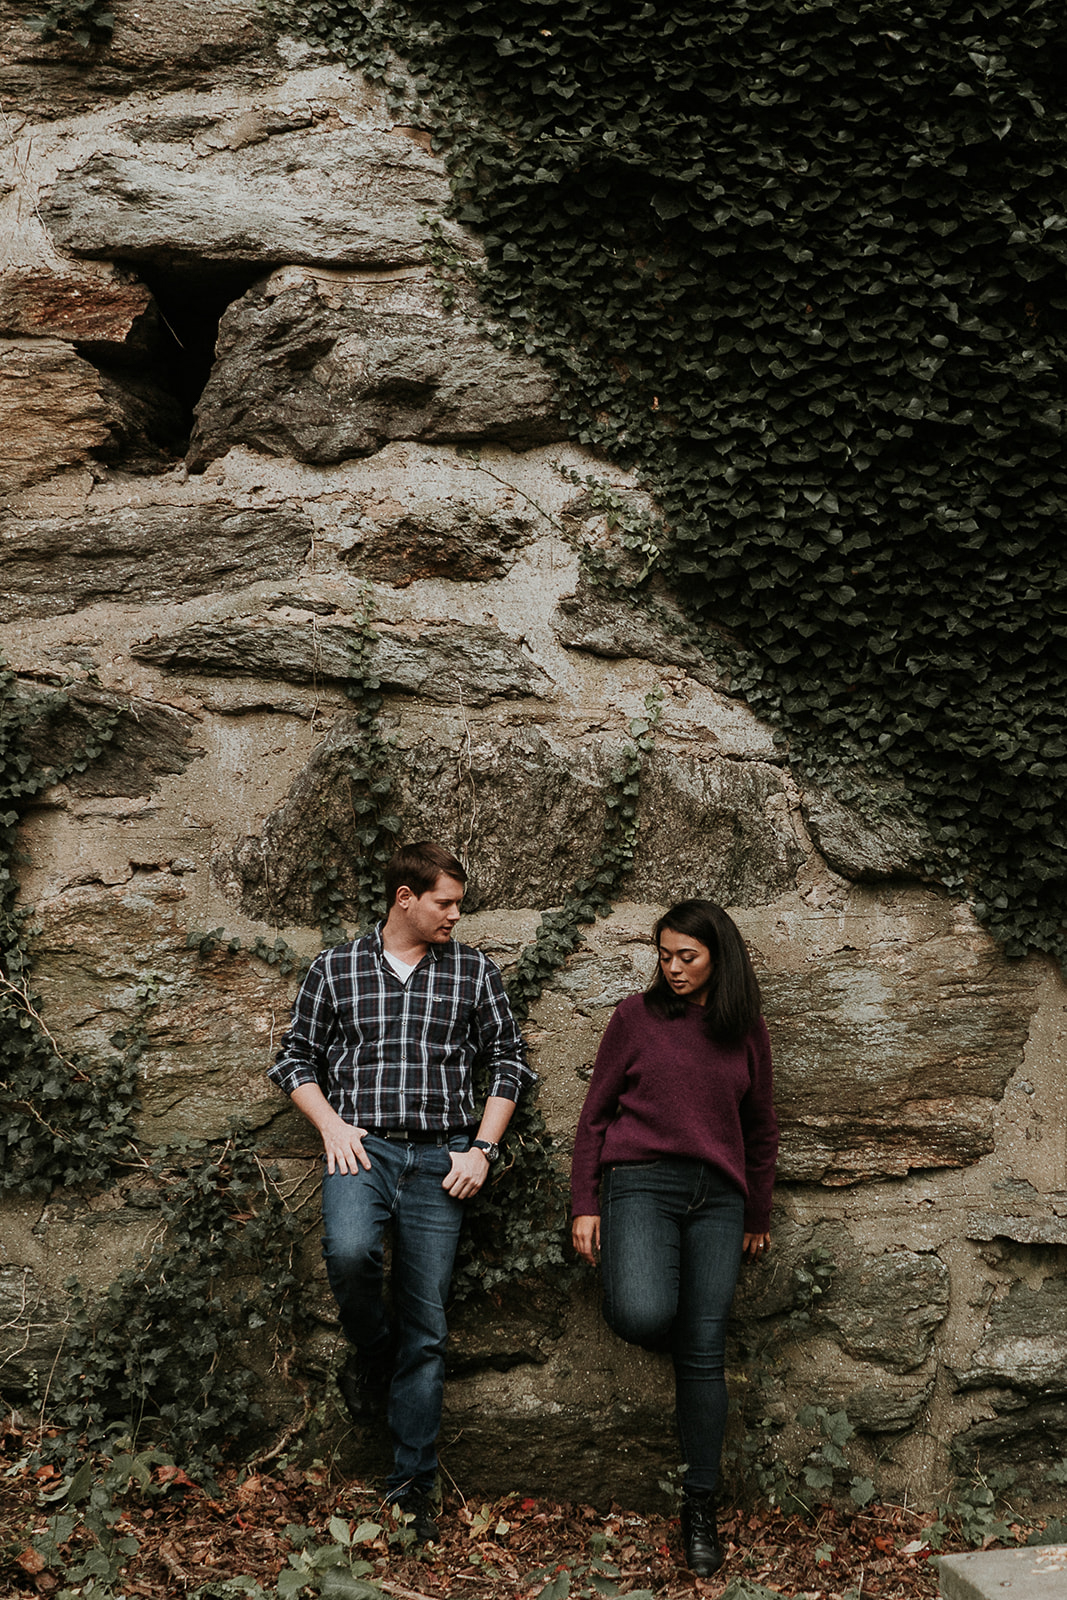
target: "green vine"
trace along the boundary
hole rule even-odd
[[[88,1296],[75,1279],[69,1279],[70,1321],[49,1399],[49,1421],[63,1430],[55,1446],[59,1455],[102,1447],[117,1429],[135,1442],[161,1441],[192,1470],[206,1471],[220,1460],[223,1449],[263,1421],[252,1395],[254,1376],[241,1359],[249,1333],[269,1326],[276,1356],[286,1357],[296,1314],[292,1258],[296,1242],[296,1219],[277,1188],[276,1173],[264,1168],[255,1151],[255,1131],[236,1127],[221,1148],[200,1147],[159,1156],[145,1167],[141,1199],[156,1198],[165,1231],[146,1256],[116,1278],[102,1297]]]
[[[453,1278],[453,1295],[459,1300],[479,1289],[487,1292],[535,1273],[562,1272],[568,1264],[562,1248],[566,1230],[566,1187],[558,1153],[533,1095],[521,1098],[508,1131],[507,1160],[470,1211]],[[661,692],[655,691],[645,699],[645,717],[633,719],[629,726],[631,739],[605,791],[606,812],[601,842],[587,876],[575,883],[560,908],[544,912],[534,939],[524,948],[506,984],[512,1010],[520,1024],[527,1020],[532,1006],[582,940],[582,929],[610,911],[633,864],[637,835],[641,770],[653,743],[653,731],[660,715]]]
[[[137,1027],[111,1041],[116,1054],[101,1063],[63,1053],[40,1015],[41,999],[33,987],[27,909],[17,906],[18,827],[40,793],[92,762],[113,736],[118,718],[113,714],[90,718],[88,740],[70,753],[61,765],[44,768],[33,759],[28,746],[40,743],[69,706],[62,688],[37,695],[22,691],[11,671],[0,666],[0,1113],[0,1187],[28,1192],[65,1184],[99,1183],[132,1155],[137,1064],[144,1048],[143,1020],[155,1000],[148,987],[137,995]]]
[[[1034,948],[1067,955],[1067,865],[1059,799],[1067,773],[1067,630],[1062,609],[1067,222],[1062,199],[1067,18],[1057,1],[933,0],[904,7],[755,0],[744,7],[638,0],[528,0],[272,0],[291,26],[382,82],[402,120],[430,127],[450,166],[456,218],[481,232],[486,258],[480,290],[509,335],[552,367],[574,437],[640,470],[660,509],[666,536],[657,562],[715,658],[724,628],[745,647],[733,688],[774,723],[798,773],[823,784],[900,787],[930,835],[928,870],[974,906],[1011,954]]]
[[[324,948],[348,938],[341,911],[346,899],[339,886],[341,860],[355,873],[356,926],[366,928],[385,912],[382,889],[384,868],[395,849],[401,826],[400,818],[386,809],[394,791],[391,774],[393,743],[381,730],[380,713],[383,702],[380,682],[373,669],[373,648],[378,638],[372,627],[375,601],[369,589],[363,591],[362,610],[355,615],[356,635],[350,646],[351,672],[344,684],[346,694],[356,707],[355,728],[349,739],[351,758],[342,775],[347,779],[350,819],[343,838],[326,822],[307,868],[313,908],[319,922]],[[353,859],[353,845],[360,847]]]
[[[17,905],[18,826],[40,793],[94,761],[114,734],[119,715],[90,718],[88,737],[57,766],[43,767],[34,752],[46,745],[65,747],[70,740],[58,737],[70,701],[62,688],[42,694],[22,688],[8,669],[0,670],[0,1187],[22,1193],[67,1189],[84,1194],[129,1173],[157,1205],[165,1231],[144,1261],[120,1275],[102,1297],[89,1297],[73,1279],[67,1283],[70,1311],[63,1346],[45,1396],[51,1425],[59,1429],[50,1446],[60,1456],[106,1441],[116,1428],[129,1435],[160,1433],[191,1462],[208,1463],[258,1417],[241,1357],[248,1331],[271,1323],[276,1351],[286,1340],[293,1317],[291,1256],[295,1221],[254,1153],[251,1131],[236,1131],[221,1149],[149,1157],[138,1146],[135,1127],[137,1069],[147,1045],[146,1021],[158,1003],[159,977],[147,973],[135,987],[132,1022],[109,1041],[115,1054],[102,1061],[67,1055],[47,1028],[33,983],[29,912]],[[259,938],[256,953],[269,962],[285,954]]]

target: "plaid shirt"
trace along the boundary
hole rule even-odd
[[[315,959],[296,998],[292,1020],[268,1076],[288,1093],[304,1083],[317,1083],[333,1108],[349,1123],[366,1127],[431,1132],[464,1130],[477,1126],[472,1075],[479,1064],[489,1068],[489,1094],[516,1101],[523,1087],[537,1078],[526,1062],[523,1043],[506,997],[498,967],[480,951],[456,942],[431,946],[405,984],[385,961],[379,924],[369,935],[324,951]]]

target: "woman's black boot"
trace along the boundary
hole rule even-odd
[[[686,1563],[689,1570],[699,1577],[710,1577],[723,1565],[724,1556],[716,1525],[715,1495],[713,1491],[688,1490],[685,1495],[681,1512],[681,1523]]]

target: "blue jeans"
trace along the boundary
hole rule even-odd
[[[685,1468],[684,1488],[705,1491],[717,1488],[727,1409],[724,1363],[726,1326],[740,1265],[744,1230],[744,1202],[741,1193],[712,1167],[695,1159],[663,1158],[651,1162],[617,1164],[604,1170],[601,1187],[601,1255],[605,1319],[617,1335],[644,1348],[671,1352],[675,1372],[677,1424]]]
[[[361,1356],[374,1361],[395,1346],[395,1364],[389,1393],[388,1422],[394,1446],[394,1469],[387,1482],[391,1495],[408,1486],[428,1492],[434,1487],[437,1467],[436,1443],[441,1421],[447,1329],[445,1307],[465,1205],[441,1187],[450,1167],[450,1150],[468,1149],[469,1136],[460,1133],[441,1145],[388,1141],[368,1134],[364,1144],[371,1171],[324,1174],[322,1192],[323,1248],[329,1282],[337,1303],[342,1331]],[[391,1282],[392,1319],[383,1299],[383,1239],[390,1222],[393,1226]]]

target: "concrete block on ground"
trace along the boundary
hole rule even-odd
[[[1067,1544],[961,1554],[942,1558],[939,1563],[940,1594],[943,1600],[1025,1600],[1067,1600]]]

